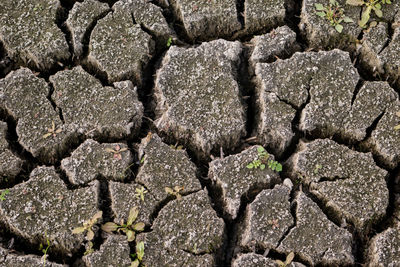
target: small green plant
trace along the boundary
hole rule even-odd
[[[52,127],[50,128],[48,128],[48,133],[47,133],[43,135],[43,139],[45,139],[51,136],[56,137],[58,133],[61,133],[62,129],[60,128],[56,129],[56,127],[54,121],[52,121]]]
[[[41,243],[40,242],[39,249],[44,255],[42,257],[43,263],[43,267],[46,266],[46,262],[48,254],[47,254],[49,249],[51,245],[49,238],[48,240],[47,232],[45,232],[46,242],[46,244],[44,245]]]
[[[344,15],[344,8],[340,6],[340,4],[335,0],[329,0],[329,5],[325,6],[319,3],[316,3],[315,6],[316,11],[315,14],[329,21],[330,25],[334,27],[337,32],[341,33],[343,29],[343,27],[341,23],[349,23],[354,22],[352,19]]]
[[[260,168],[261,170],[265,169],[267,161],[269,157],[269,155],[265,149],[261,146],[258,146],[257,149],[258,154],[258,158],[254,160],[246,166],[247,168],[251,169],[255,168],[254,169]]]
[[[395,126],[394,129],[395,130],[400,130],[400,124],[399,124]],[[396,112],[396,116],[400,118],[400,112]]]
[[[141,199],[144,203],[144,194],[148,193],[147,192],[147,190],[142,186],[140,189],[138,188],[135,189],[136,193],[135,194],[136,198]]]
[[[122,160],[122,157],[121,153],[128,150],[128,148],[121,148],[118,144],[116,145],[115,145],[114,149],[110,148],[106,148],[105,151],[115,154],[113,156],[115,159]]]
[[[322,169],[322,165],[318,164],[316,164],[313,172],[315,173],[313,174],[318,174],[319,170]]]
[[[391,0],[346,0],[346,4],[353,6],[365,6],[364,10],[361,16],[361,19],[358,24],[362,28],[366,28],[368,22],[370,18],[372,10],[373,10],[377,17],[382,18],[383,14],[381,9],[383,4],[391,4]]]
[[[173,41],[172,38],[173,37],[169,37],[167,41],[167,42],[166,46],[169,47],[171,46]]]
[[[263,170],[268,166],[271,170],[279,172],[282,171],[282,166],[279,162],[272,160],[267,160],[269,159],[269,155],[267,151],[261,146],[258,146],[257,149],[258,157],[246,166],[247,168],[251,169],[255,169],[259,168]]]
[[[90,219],[84,222],[83,221],[83,226],[73,229],[72,233],[75,234],[79,234],[84,232],[87,231],[86,236],[86,240],[90,241],[93,240],[94,236],[93,227],[97,222],[98,219],[102,218],[102,211],[99,211]]]
[[[178,201],[181,200],[182,196],[181,197],[180,191],[184,190],[184,186],[175,186],[173,189],[169,187],[165,187],[165,192],[170,195],[172,195],[176,197]]]
[[[138,222],[140,223],[133,224],[137,218],[139,211],[137,207],[134,207],[130,209],[130,210],[127,222],[125,225],[123,218],[121,221],[119,225],[113,222],[108,222],[101,227],[102,230],[109,233],[114,232],[114,231],[121,232],[121,231],[125,233],[129,242],[134,241],[135,239],[135,232],[139,232],[144,230],[145,224],[142,222]]]
[[[89,241],[87,245],[87,247],[84,253],[84,256],[91,254],[93,252],[94,252],[93,246],[93,242]]]
[[[295,253],[291,252],[287,255],[285,262],[283,262],[280,260],[276,260],[276,262],[279,266],[280,267],[285,267],[289,265],[292,261],[294,258],[294,254]]]
[[[136,249],[136,253],[132,254],[131,253],[131,257],[135,260],[132,262],[130,267],[138,267],[143,258],[144,254],[144,242],[142,241],[138,243],[137,242]]]
[[[5,196],[9,193],[9,189],[4,189],[6,190],[1,191],[0,197],[0,201],[4,201],[5,200]]]

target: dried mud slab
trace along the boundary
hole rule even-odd
[[[90,37],[88,61],[89,64],[96,67],[101,73],[106,74],[107,78],[110,83],[124,80],[133,79],[136,83],[140,84],[143,76],[143,69],[149,61],[154,51],[154,42],[149,34],[142,30],[139,24],[134,24],[129,4],[124,1],[119,1],[113,5],[113,11],[97,22],[97,24],[94,28]]]
[[[46,260],[45,265],[43,258],[36,255],[21,255],[15,254],[11,251],[0,247],[0,265],[4,267],[18,267],[35,266],[56,267],[67,267],[67,265],[58,264],[50,261]]]
[[[371,241],[370,246],[368,252],[368,257],[367,261],[369,266],[377,266],[381,267],[386,266],[396,266],[400,265],[400,225],[398,222],[395,226],[387,229],[381,233],[377,234]]]
[[[347,230],[340,228],[330,221],[315,203],[302,192],[298,192],[295,198],[295,202],[296,206],[295,211],[296,216],[295,225],[289,232],[281,242],[278,248],[278,252],[287,254],[293,252],[309,264],[313,266],[319,264],[330,266],[339,266],[354,265],[354,259],[352,253],[352,236]]]
[[[162,62],[162,67],[158,70],[155,85],[155,92],[157,104],[155,124],[160,131],[172,136],[180,142],[199,152],[203,156],[208,156],[212,150],[221,147],[228,147],[239,142],[240,138],[245,135],[245,112],[241,102],[239,87],[236,78],[239,59],[242,48],[239,42],[230,42],[223,40],[210,41],[195,48],[184,49],[174,46],[169,49]]]
[[[294,225],[294,219],[292,216],[290,209],[290,189],[285,186],[278,185],[271,189],[263,190],[255,199],[251,204],[247,206],[243,222],[243,227],[241,227],[239,240],[240,246],[251,250],[255,250],[255,248],[270,249],[274,249],[278,246],[280,241],[288,230]]]
[[[36,77],[29,69],[22,68],[8,74],[5,79],[0,80],[0,108],[2,109],[17,122],[16,131],[19,143],[34,156],[45,162],[54,162],[67,148],[73,136],[70,130],[63,123],[60,119],[57,111],[52,107],[51,103],[47,98],[50,88],[44,79]]]
[[[110,181],[109,186],[111,202],[111,208],[113,212],[114,216],[114,222],[119,224],[123,220],[127,222],[129,214],[130,209],[137,207],[139,212],[136,222],[142,222],[147,225],[151,225],[153,213],[155,212],[160,203],[154,196],[151,191],[148,190],[142,185],[134,183],[125,184],[123,183]],[[141,198],[140,191],[143,191],[143,201]]]
[[[298,152],[294,154],[290,160],[292,167],[293,174],[299,176],[305,183],[311,183],[310,191],[320,199],[340,217],[355,225],[360,231],[364,230],[373,223],[376,222],[386,214],[386,210],[389,203],[389,194],[385,179],[388,175],[387,171],[383,170],[376,166],[371,153],[362,153],[354,151],[329,139],[321,139],[308,143],[299,143]]]
[[[340,33],[335,29],[325,17],[321,17],[316,14],[315,4],[322,3],[318,0],[306,0],[302,2],[301,19],[299,26],[300,30],[307,40],[310,48],[322,49],[327,48],[336,48],[348,50],[355,50],[355,44],[359,35],[363,30],[356,24],[360,17],[361,8],[348,5],[345,4],[346,0],[340,0],[336,1],[344,8],[344,14],[348,17],[352,19],[355,23],[342,23],[343,31]],[[323,5],[327,7],[329,6],[328,1],[326,1]]]
[[[0,182],[5,181],[11,181],[21,170],[23,162],[20,158],[14,155],[10,149],[9,151],[9,145],[6,139],[7,131],[7,123],[0,121]]]
[[[144,240],[145,251],[151,251],[151,253],[145,253],[142,263],[148,266],[215,266],[213,253],[218,253],[223,243],[224,237],[224,223],[222,219],[217,217],[216,213],[212,208],[206,192],[202,190],[184,197],[180,201],[176,200],[168,203],[160,212],[153,224],[151,232],[138,235],[137,240]]]
[[[257,193],[263,189],[267,188],[280,181],[279,175],[267,167],[263,171],[259,168],[255,169],[248,169],[246,166],[254,160],[258,159],[257,145],[245,150],[239,154],[234,155],[221,159],[217,159],[210,162],[208,177],[222,190],[222,200],[225,212],[233,219],[236,218],[241,203],[241,199]],[[273,156],[270,154],[268,160],[274,160]]]
[[[232,263],[232,267],[277,267],[278,265],[276,261],[258,254],[252,253],[248,253],[244,254],[240,254],[237,258],[238,259],[234,259]],[[304,267],[306,266],[302,264],[297,262],[291,262],[291,263],[286,266],[289,267]]]
[[[259,35],[252,38],[251,43],[254,47],[250,57],[250,62],[254,69],[257,63],[266,63],[274,61],[277,58],[283,58],[287,57],[291,55],[296,51],[300,51],[300,47],[296,40],[296,33],[287,26],[283,26],[275,29],[268,33],[263,35]]]
[[[284,21],[286,12],[285,5],[285,1],[275,0],[245,0],[244,3],[244,16],[245,30],[249,33],[253,33],[253,32],[269,30],[284,24]]]
[[[183,23],[186,32],[189,38],[193,40],[206,40],[216,38],[228,37],[241,28],[241,24],[238,20],[237,15],[236,2],[228,0],[217,0],[219,1],[212,0],[208,1],[200,0],[169,0],[172,6],[176,15]]]
[[[50,0],[46,1],[40,0],[22,0],[18,1],[8,0],[3,0],[0,4],[0,41],[2,41],[8,54],[13,60],[19,64],[26,65],[38,70],[48,70],[57,64],[57,62],[67,60],[70,55],[68,45],[63,32],[58,28],[56,22],[60,6],[59,0]]]
[[[86,267],[110,266],[129,267],[131,264],[130,251],[130,247],[128,242],[126,236],[116,235],[109,235],[105,241],[100,247],[100,249],[87,255],[82,258],[84,263]]]
[[[85,184],[94,180],[99,176],[100,176],[113,180],[125,180],[126,172],[132,162],[132,156],[126,145],[121,143],[107,144],[101,144],[91,139],[88,139],[73,152],[70,157],[66,158],[61,161],[61,167],[66,173],[70,182],[76,185]]]
[[[54,91],[52,98],[56,104],[62,111],[63,116],[65,123],[73,130],[90,138],[111,139],[120,139],[136,133],[140,127],[143,113],[143,104],[138,100],[136,90],[130,81],[115,83],[113,87],[107,86],[103,87],[101,83],[97,79],[86,72],[80,66],[69,70],[61,71],[50,77],[50,80],[54,87]]]
[[[84,188],[70,191],[55,171],[54,167],[38,167],[31,172],[29,180],[10,188],[6,198],[0,202],[0,220],[14,233],[28,240],[34,244],[39,242],[46,243],[47,238],[55,249],[60,250],[65,253],[73,253],[78,250],[85,237],[83,234],[76,235],[72,234],[72,230],[78,226],[82,226],[83,222],[92,218],[98,211],[99,183],[95,182]]]
[[[104,16],[109,9],[109,6],[105,3],[101,3],[97,1],[93,0],[86,0],[82,2],[76,2],[73,7],[70,11],[68,17],[65,24],[71,33],[72,42],[74,51],[74,57],[79,58],[82,56],[84,45],[88,45],[87,44],[89,40],[88,31],[97,24],[97,20]]]

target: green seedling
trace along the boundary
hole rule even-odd
[[[62,129],[60,128],[56,129],[56,127],[54,121],[52,121],[52,127],[50,128],[48,128],[48,133],[47,133],[43,135],[43,139],[45,139],[51,136],[56,137],[58,133],[61,133]]]
[[[272,170],[278,172],[282,171],[282,165],[278,162],[273,160],[269,160],[268,163],[268,167]]]
[[[177,199],[178,201],[181,200],[182,196],[181,197],[180,191],[184,190],[184,186],[175,186],[173,189],[169,187],[165,187],[165,192],[170,195],[174,195]]]
[[[142,241],[138,243],[137,242],[136,249],[136,253],[132,254],[131,253],[131,257],[135,260],[131,263],[130,267],[138,267],[143,258],[144,254],[144,242]]]
[[[141,199],[144,203],[144,194],[148,193],[147,192],[147,190],[142,186],[140,189],[138,188],[135,189],[136,193],[135,194],[136,198]]]
[[[276,260],[276,262],[279,266],[280,267],[285,267],[289,265],[290,265],[290,264],[294,258],[294,254],[295,253],[291,252],[287,255],[285,262],[283,262],[280,260]]]
[[[316,11],[315,14],[329,21],[330,25],[334,27],[337,32],[341,33],[343,29],[343,27],[342,23],[348,23],[355,22],[350,18],[346,16],[345,16],[343,7],[341,7],[339,3],[335,0],[330,0],[328,6],[325,6],[319,3],[316,3],[315,6]]]
[[[400,123],[398,126],[397,124],[394,128],[394,130],[400,130]],[[399,117],[400,117],[400,112],[396,112],[396,116]]]
[[[130,209],[130,210],[127,222],[125,225],[123,218],[121,221],[119,226],[118,224],[112,222],[108,222],[101,227],[102,230],[109,233],[116,231],[117,232],[122,232],[126,234],[129,243],[130,242],[135,240],[135,232],[139,232],[144,230],[145,224],[142,222],[138,222],[140,223],[133,224],[137,218],[139,211],[137,207],[134,207]]]
[[[265,169],[267,161],[269,157],[269,155],[265,149],[261,146],[258,146],[257,149],[258,154],[258,158],[254,160],[246,166],[247,168],[251,169],[255,168],[254,169],[260,168],[261,170]]]
[[[366,28],[366,27],[371,15],[371,13],[373,10],[377,17],[382,18],[383,14],[381,9],[383,4],[391,4],[391,0],[346,0],[346,4],[353,6],[365,6],[361,16],[361,19],[358,24],[362,28]]]
[[[322,169],[322,165],[318,164],[316,164],[314,170],[314,174],[318,174],[319,170]]]
[[[84,222],[83,221],[83,226],[73,229],[72,233],[75,234],[79,234],[84,232],[87,231],[86,236],[86,240],[90,241],[93,240],[94,236],[94,233],[92,229],[95,224],[96,224],[98,219],[102,218],[102,211],[99,211],[90,219]]]
[[[166,46],[169,47],[171,46],[173,41],[172,38],[173,37],[169,37],[167,41],[167,42]]]
[[[86,251],[84,252],[84,256],[91,254],[93,252],[94,252],[93,246],[93,242],[89,241],[87,245]]]
[[[115,145],[114,149],[110,148],[106,148],[105,151],[115,154],[113,156],[115,159],[122,160],[122,157],[121,153],[128,150],[128,148],[121,148],[118,144],[116,145]]]
[[[5,196],[9,193],[9,189],[4,189],[6,190],[1,191],[0,197],[0,201],[4,201],[5,200]]]
[[[46,240],[46,244],[44,245],[41,243],[40,242],[39,249],[44,255],[42,257],[43,263],[43,267],[46,266],[47,254],[49,249],[51,245],[51,244],[49,240],[46,232],[45,231]]]

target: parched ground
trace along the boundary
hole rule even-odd
[[[355,23],[344,23],[341,34],[316,14],[315,4],[328,5],[329,0],[152,0],[0,0],[0,266],[85,266],[89,267],[136,266],[133,262],[149,267],[172,266],[284,266],[277,263],[295,256],[286,266],[400,266],[400,129],[400,19],[400,2],[382,6],[383,17],[371,16],[376,25],[367,29],[358,27],[362,7],[347,6],[340,0],[346,14]],[[139,212],[130,232],[108,231],[131,220],[133,207]],[[144,255],[137,249],[144,246]]]

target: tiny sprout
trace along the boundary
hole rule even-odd
[[[279,226],[278,219],[274,219],[272,220],[268,220],[268,222],[271,226],[272,224],[272,229],[278,228]]]
[[[62,130],[61,128],[56,129],[56,127],[54,121],[52,121],[52,127],[50,128],[48,128],[48,133],[47,133],[43,135],[43,139],[45,139],[51,136],[56,137],[56,136],[59,132],[60,134]]]
[[[116,145],[115,145],[114,149],[110,148],[106,148],[105,151],[109,152],[114,154],[114,156],[113,156],[115,159],[122,160],[122,157],[121,152],[127,151],[129,149],[127,148],[121,148],[118,144]]]
[[[0,195],[0,201],[4,201],[5,200],[5,196],[9,193],[9,189],[6,189],[2,191]]]
[[[322,165],[318,164],[315,165],[314,174],[318,174],[319,170],[322,169]]]
[[[361,15],[361,20],[359,21],[359,25],[361,28],[365,28],[370,18],[372,10],[373,10],[377,17],[381,18],[383,16],[382,7],[383,4],[391,4],[391,0],[346,0],[346,4],[353,6],[365,6],[363,13]]]
[[[47,243],[46,249],[42,243],[40,243],[39,248],[39,249],[43,254],[42,258],[43,262],[43,266],[46,266],[46,262],[48,254],[47,253],[51,245],[49,238],[48,240],[47,232],[45,232],[46,240],[46,245]]]
[[[84,252],[84,256],[91,254],[93,252],[94,252],[93,246],[93,242],[89,241],[87,245],[86,251]]]
[[[72,233],[75,234],[79,234],[85,232],[83,231],[87,231],[86,238],[86,240],[90,241],[93,240],[94,236],[94,231],[93,233],[92,227],[98,222],[96,221],[102,217],[102,211],[99,211],[90,219],[84,222],[83,221],[83,226],[73,229]]]
[[[291,252],[287,255],[285,262],[283,262],[280,260],[276,260],[276,262],[279,266],[280,267],[285,267],[289,265],[292,261],[294,258],[294,254],[295,253]]]
[[[167,41],[167,42],[166,46],[169,47],[172,45],[172,37],[169,37]]]
[[[144,242],[142,241],[138,243],[137,242],[136,249],[136,253],[130,255],[134,258],[134,261],[132,262],[130,267],[135,267],[139,266],[139,265],[143,258],[144,254]]]
[[[325,18],[329,21],[331,26],[333,26],[337,32],[341,33],[343,29],[342,22],[349,23],[354,22],[352,19],[344,15],[344,10],[339,4],[336,0],[330,0],[329,2],[329,6],[323,6],[322,4],[318,3],[315,4],[315,8],[316,10],[315,14],[320,17]]]
[[[246,166],[247,168],[251,169],[255,168],[254,169],[260,168],[262,170],[264,170],[266,166],[265,164],[267,161],[269,157],[269,155],[265,149],[261,146],[258,146],[257,149],[258,154],[258,158],[254,160]]]
[[[184,186],[175,186],[173,189],[169,187],[165,187],[165,191],[167,194],[174,195],[177,199],[178,201],[182,199],[182,197],[180,193],[180,191],[184,190]]]
[[[144,194],[148,193],[147,192],[147,190],[142,186],[140,189],[138,188],[135,189],[136,193],[136,195],[135,193],[136,198],[140,198],[144,203]]]
[[[106,224],[102,225],[101,229],[106,232],[110,233],[115,231],[119,232],[123,232],[127,235],[128,242],[134,241],[135,239],[135,232],[139,232],[144,230],[145,224],[141,222],[134,224],[133,223],[137,218],[139,211],[137,207],[134,207],[130,209],[130,210],[127,223],[125,225],[123,220],[122,219],[120,225],[117,224],[112,222],[107,222]]]

